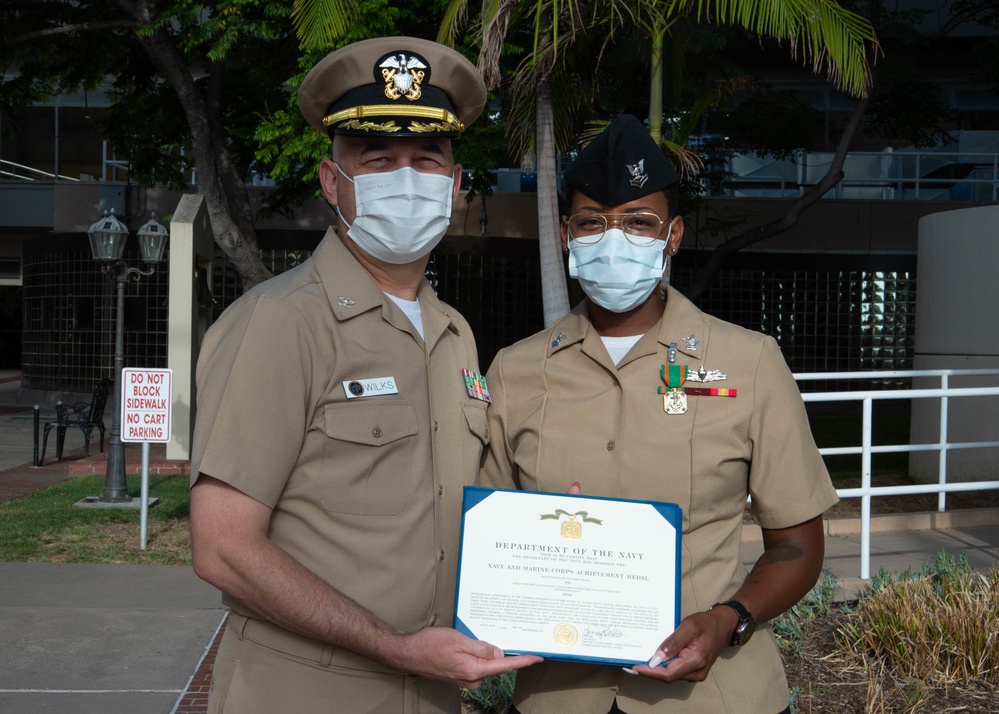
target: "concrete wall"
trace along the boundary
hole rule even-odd
[[[938,212],[919,221],[918,250],[919,281],[916,314],[915,369],[999,369],[999,205]],[[948,439],[962,442],[999,440],[999,398],[993,397],[949,398],[948,412]],[[947,481],[992,480],[999,478],[999,449],[949,450],[947,460]],[[911,443],[938,442],[940,421],[939,400],[913,400]],[[938,453],[928,452],[910,456],[910,470],[914,478],[922,482],[936,481],[938,472]],[[998,376],[951,378],[950,387],[998,386]],[[917,386],[936,387],[939,383],[919,380]]]
[[[808,209],[790,231],[753,246],[750,250],[825,250],[837,252],[915,251],[919,220],[924,216],[955,208],[954,202],[912,201],[872,201],[823,199]],[[161,188],[147,188],[111,182],[41,182],[31,187],[32,220],[6,222],[4,216],[22,216],[29,191],[0,191],[0,228],[23,229],[10,237],[40,232],[83,232],[110,207],[120,216],[135,216],[126,222],[133,231],[153,213],[161,219],[174,211],[182,194]],[[794,202],[789,199],[752,199],[708,198],[685,216],[688,233],[684,247],[699,246],[708,250],[745,229],[781,219]],[[537,240],[537,193],[503,193],[486,197],[486,236]],[[257,222],[262,231],[303,230],[323,233],[334,217],[326,202],[316,199],[295,210],[293,219],[276,216]],[[462,196],[454,203],[450,235],[481,235],[482,200],[479,196],[467,203]],[[259,208],[272,188],[247,187],[254,209]],[[712,234],[708,227],[725,221],[727,228]]]
[[[51,230],[55,232],[84,232],[107,210],[114,208],[118,217],[136,215],[134,219],[126,222],[132,231],[154,212],[159,220],[173,213],[183,194],[162,188],[148,188],[96,182],[74,183],[48,183],[48,191],[37,190],[38,197],[49,197],[48,212],[43,219],[36,218],[32,228],[37,232]],[[487,236],[537,239],[537,195],[532,193],[497,193],[486,198]],[[334,219],[333,211],[325,201],[317,199],[295,209],[293,219],[275,216],[256,222],[259,230],[302,230],[324,232]],[[478,196],[469,203],[461,194],[453,206],[451,227],[447,233],[453,235],[480,235],[481,200]],[[271,189],[263,188],[247,188],[254,211],[260,208]],[[17,196],[0,191],[0,225],[7,199],[16,200]]]

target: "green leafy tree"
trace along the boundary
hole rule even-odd
[[[47,0],[9,0],[4,3],[2,65],[17,68],[14,78],[0,85],[0,107],[10,114],[36,101],[76,91],[96,91],[111,77],[111,104],[100,129],[119,153],[129,159],[133,178],[142,183],[184,186],[184,174],[196,170],[197,190],[205,199],[215,238],[237,270],[245,288],[270,276],[259,257],[252,209],[244,184],[253,158],[253,128],[260,106],[282,97],[281,81],[294,72],[297,43],[291,31],[288,3],[275,0]]]

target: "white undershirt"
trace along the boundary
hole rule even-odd
[[[409,319],[418,332],[421,338],[424,338],[424,334],[422,322],[422,311],[418,300],[411,301],[405,300],[389,293],[384,294],[393,301],[403,312]]]
[[[601,339],[614,364],[617,365],[643,335],[635,335],[621,337],[601,336]]]

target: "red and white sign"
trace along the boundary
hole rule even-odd
[[[122,372],[122,384],[121,407],[122,413],[121,438],[122,442],[169,442],[171,438],[172,374],[171,369],[147,369],[125,368]]]

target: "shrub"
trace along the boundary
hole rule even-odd
[[[999,568],[993,567],[988,574],[973,573],[963,555],[956,559],[942,551],[934,563],[928,564],[917,573],[906,572],[890,575],[881,572],[873,579],[870,590],[860,599],[856,611],[847,616],[836,634],[837,643],[850,655],[881,665],[900,677],[926,681],[999,683]]]
[[[462,689],[462,698],[470,712],[479,712],[483,714],[505,714],[511,704],[516,672],[510,672],[504,674],[485,678],[479,688],[475,690]]]
[[[771,625],[782,652],[796,652],[805,632],[807,624],[817,617],[825,617],[829,615],[838,587],[838,580],[832,572],[824,569],[817,583],[807,595],[787,611],[772,620]]]

